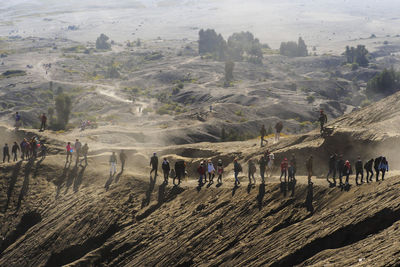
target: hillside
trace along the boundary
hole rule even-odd
[[[306,156],[312,153],[315,157],[316,174],[326,171],[328,151],[338,150],[351,160],[365,150],[365,158],[384,151],[393,169],[398,169],[396,150],[398,101],[400,94],[396,94],[364,109],[348,114],[328,124],[336,129],[332,135],[323,139],[316,131],[306,134],[287,137],[269,147],[279,158],[294,152],[299,162],[298,183],[294,197],[282,196],[276,176],[264,186],[257,183],[255,188],[247,187],[247,177],[241,177],[242,186],[232,190],[231,160],[237,156],[244,166],[248,159],[258,157],[266,148],[260,151],[257,140],[227,143],[205,143],[157,148],[127,148],[129,153],[128,170],[109,180],[107,174],[107,147],[96,147],[91,151],[88,168],[64,165],[64,157],[56,149],[42,162],[28,162],[2,166],[0,183],[1,229],[3,240],[0,244],[0,265],[25,266],[154,266],[260,266],[323,266],[393,266],[400,263],[398,244],[399,235],[400,205],[398,198],[400,186],[396,172],[383,181],[357,187],[353,186],[349,191],[342,191],[338,188],[329,188],[324,180],[314,178],[313,195],[313,213],[308,212],[305,206],[307,187],[302,166]],[[183,182],[183,187],[160,185],[161,175],[156,184],[149,184],[146,166],[152,150],[173,161],[182,157],[189,163],[188,180]],[[223,186],[197,189],[194,170],[198,162],[203,158],[223,159],[227,171]],[[63,136],[46,133],[49,142],[56,148]],[[381,125],[389,126],[375,131]],[[368,114],[379,114],[372,118]],[[3,132],[13,134],[4,128]]]

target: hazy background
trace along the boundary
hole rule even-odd
[[[10,35],[53,37],[64,37],[81,41],[93,41],[100,33],[104,33],[116,41],[133,40],[137,38],[152,39],[159,37],[169,39],[187,38],[196,41],[199,28],[213,28],[222,33],[225,37],[234,32],[248,30],[254,33],[258,38],[274,47],[278,47],[280,42],[295,39],[299,36],[303,37],[309,45],[329,47],[330,42],[334,48],[336,42],[368,37],[373,33],[378,36],[395,35],[400,34],[400,1],[392,0],[241,0],[222,0],[218,1],[204,0],[141,0],[133,1],[121,0],[115,1],[107,0],[71,0],[67,1],[51,0],[0,0],[0,36]],[[69,25],[79,26],[79,30],[67,31]]]

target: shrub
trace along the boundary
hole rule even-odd
[[[384,69],[382,72],[378,74],[367,83],[367,87],[366,92],[368,96],[379,94],[385,96],[387,96],[392,94],[400,90],[400,72],[396,72],[393,68],[389,69]]]
[[[306,99],[309,104],[313,103],[315,101],[315,97],[311,95],[309,95],[309,97],[308,95]]]
[[[283,55],[290,57],[303,57],[308,56],[308,52],[307,47],[304,41],[300,36],[297,43],[295,42],[282,42],[280,46],[280,54]]]
[[[96,49],[105,50],[110,50],[111,48],[111,44],[107,42],[109,39],[109,37],[104,34],[102,34],[97,38],[96,43]]]
[[[352,64],[352,63],[356,63],[360,66],[364,66],[362,67],[368,66],[369,62],[368,57],[369,52],[368,51],[365,47],[364,45],[359,45],[355,48],[356,47],[352,47],[346,46],[345,54],[347,63]]]

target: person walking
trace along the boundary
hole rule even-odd
[[[127,159],[127,155],[125,154],[124,150],[121,150],[119,156],[121,164],[121,172],[125,171],[124,170],[125,164]]]
[[[308,184],[311,184],[311,178],[313,174],[313,157],[311,154],[310,156],[306,162],[306,168],[308,175]]]
[[[205,177],[206,173],[206,169],[204,165],[204,163],[205,162],[201,161],[199,167],[198,166],[197,171],[199,176],[198,183],[200,187],[203,185],[203,178]]]
[[[218,176],[217,181],[218,184],[222,184],[222,177],[224,170],[222,162],[222,159],[219,159],[217,165],[217,172]]]
[[[5,163],[7,157],[7,161],[9,164],[10,160],[9,147],[7,143],[5,143],[5,146],[3,148],[3,163]]]
[[[112,152],[112,156],[111,154],[109,161],[110,165],[110,176],[115,175],[117,171],[117,158],[115,152]]]
[[[388,163],[386,159],[386,157],[382,157],[382,160],[379,166],[380,173],[381,171],[382,173],[382,182],[384,179],[385,173],[389,171],[389,167]]]
[[[179,179],[178,180],[178,186],[180,185],[181,181],[181,179],[185,177],[186,171],[185,172],[186,166],[186,164],[184,160],[178,160],[175,164],[175,168],[176,176],[177,177],[173,178],[173,184],[176,185],[175,182],[175,178]]]
[[[41,124],[40,129],[39,131],[41,132],[46,130],[46,126],[47,118],[44,112],[41,117]]]
[[[78,165],[81,152],[82,145],[80,141],[78,140],[80,139],[76,139],[75,144],[76,160],[76,165]]]
[[[256,184],[255,175],[256,170],[256,166],[253,160],[249,160],[248,165],[248,173],[249,185],[254,185]],[[252,184],[251,178],[253,179],[253,183]]]
[[[280,121],[276,123],[275,128],[276,131],[275,136],[275,142],[278,142],[280,139],[280,134],[283,128],[283,124],[282,121]]]
[[[363,168],[363,163],[360,156],[359,158],[358,156],[358,159],[355,164],[356,174],[356,179],[355,177],[356,183],[356,185],[361,185],[363,182],[364,175]],[[358,178],[359,174],[361,176],[360,183],[358,183]],[[368,180],[367,181],[368,183]]]
[[[295,177],[295,170],[294,166],[290,163],[289,162],[288,175],[288,190],[290,190],[292,191],[291,195],[293,198],[295,191],[296,180]]]
[[[265,172],[267,164],[267,161],[264,156],[261,156],[260,160],[258,161],[260,172],[261,179],[263,184],[265,183]]]
[[[168,179],[170,171],[170,165],[167,159],[168,158],[164,158],[163,162],[162,163],[162,167],[164,178],[164,183],[167,184],[168,184]]]
[[[20,112],[16,112],[15,117],[15,129],[18,130],[21,125],[21,117],[19,113]]]
[[[292,156],[289,163],[291,167],[292,165],[293,169],[293,179],[295,179],[295,175],[297,170],[297,163],[296,158],[294,153],[292,153]]]
[[[287,178],[288,166],[288,162],[287,158],[283,158],[285,159],[282,161],[280,166],[281,170],[280,180],[281,184],[283,182],[286,184],[287,182]],[[282,177],[284,177],[284,182],[283,180],[282,182]]]
[[[380,165],[383,158],[382,156],[375,158],[374,163],[374,167],[376,175],[376,181],[379,181]]]
[[[343,156],[341,155],[340,154],[339,159],[337,163],[337,171],[338,173],[340,186],[343,186],[343,182],[342,179],[344,172],[343,173],[344,169],[345,161],[343,160]]]
[[[352,168],[350,162],[347,160],[346,159],[344,166],[343,173],[346,178],[345,185],[348,186],[349,184],[349,177],[352,173]]]
[[[20,143],[21,159],[24,160],[26,152],[27,141],[25,137],[21,143]]]
[[[239,184],[240,186],[240,182],[238,178],[239,173],[242,172],[242,168],[240,164],[237,159],[236,157],[234,160],[234,172],[235,182],[235,186],[236,188]]]
[[[271,151],[271,153],[269,153],[268,158],[268,162],[267,166],[268,166],[269,177],[271,178],[273,174],[274,168],[274,163],[275,157],[274,159],[274,155]]]
[[[74,151],[72,147],[70,142],[68,142],[66,148],[67,155],[66,159],[66,163],[70,162],[71,164],[72,160],[72,154]],[[67,160],[69,159],[70,161]]]
[[[89,148],[87,143],[85,143],[82,148],[81,151],[83,158],[80,162],[79,166],[80,165],[82,167],[83,167],[82,163],[83,161],[85,162],[85,166],[87,166],[88,165],[87,158]]]
[[[326,177],[327,182],[331,185],[334,186],[336,186],[336,154],[332,154],[329,159],[329,164],[328,162],[329,168],[329,169],[328,173]],[[330,182],[329,177],[332,173],[333,179],[333,183]]]
[[[320,133],[322,134],[324,130],[324,126],[327,122],[327,117],[323,110],[321,108],[319,117],[320,127]]]
[[[17,143],[18,142],[14,142],[14,146],[13,144],[12,149],[13,160],[14,162],[18,161],[18,159],[17,154],[20,149]]]
[[[373,171],[373,167],[374,159],[370,159],[372,160],[367,161],[364,166],[364,168],[366,172],[366,176],[367,184],[370,180],[372,183],[372,179],[374,175]]]
[[[158,177],[157,176],[158,166],[158,158],[156,153],[153,153],[153,157],[152,155],[150,162],[150,165],[152,168],[150,172],[150,176],[154,171],[155,173],[154,178]]]
[[[207,170],[208,172],[209,179],[209,183],[210,185],[213,184],[213,180],[215,176],[215,169],[213,164],[211,160],[208,160]]]
[[[262,125],[260,132],[261,140],[261,147],[265,146],[263,144],[264,140],[267,144],[268,142],[263,138],[266,136],[266,132],[265,125]]]

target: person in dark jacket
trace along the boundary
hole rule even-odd
[[[17,154],[20,149],[17,143],[18,142],[14,142],[14,144],[12,148],[13,161],[15,162],[19,160],[18,159]]]
[[[376,158],[375,157],[374,164],[374,168],[376,175],[376,181],[379,181],[380,165],[381,162],[383,157],[381,156]]]
[[[124,150],[121,150],[119,156],[121,164],[121,171],[124,171],[125,164],[127,159],[127,155],[125,154]],[[87,166],[87,163],[86,164]]]
[[[242,172],[242,168],[240,164],[237,159],[234,159],[234,170],[235,182],[235,186],[236,188],[239,184],[240,186],[240,180],[239,182],[238,176],[239,172]]]
[[[44,112],[41,117],[41,122],[40,131],[44,131],[46,130],[46,126],[47,118]]]
[[[248,165],[248,173],[249,185],[255,185],[256,183],[255,177],[254,175],[256,171],[256,166],[254,162],[252,161],[254,160],[249,160]],[[252,184],[251,178],[253,179],[253,183]]]
[[[364,175],[363,170],[363,163],[360,156],[359,158],[358,156],[358,159],[355,165],[356,173],[356,185],[359,185],[363,183],[363,179]],[[358,177],[360,174],[361,178],[360,183],[358,183]]]
[[[373,159],[369,160],[369,161],[365,163],[364,168],[366,172],[366,178],[367,182],[371,181],[372,183],[372,179],[374,175],[373,171],[373,167],[374,159]]]
[[[175,180],[177,177],[178,181],[178,185],[180,185],[182,177],[183,179],[185,175],[185,169],[186,165],[184,161],[182,160],[180,160],[175,163],[175,167],[176,177],[175,177],[173,179],[173,184],[176,185],[175,182]]]
[[[329,170],[326,178],[329,184],[333,184],[331,185],[336,186],[336,154],[332,154],[329,159]],[[333,183],[331,183],[329,179],[329,175],[333,174]]]
[[[10,160],[10,157],[8,144],[6,143],[4,147],[3,148],[3,162],[4,164],[7,157],[7,161],[9,164]]]
[[[297,165],[296,158],[294,153],[292,153],[292,156],[289,162],[290,165],[293,169],[293,174],[292,172],[293,178],[294,179],[295,179],[295,175],[297,170]]]
[[[308,184],[312,183],[311,180],[311,178],[313,174],[313,156],[311,155],[306,162],[306,168],[308,175]]]
[[[265,182],[265,172],[267,164],[267,161],[264,156],[261,156],[260,160],[258,162],[260,170],[260,174],[263,185]]]
[[[199,176],[198,183],[200,187],[203,185],[203,179],[206,175],[206,167],[203,165],[205,165],[203,161],[202,161],[197,169],[197,171]]]
[[[264,138],[266,135],[266,130],[264,125],[262,125],[262,127],[260,131],[261,141],[261,147],[263,147],[263,143],[265,140],[266,144],[267,142]]]
[[[320,126],[321,127],[320,130],[321,134],[324,130],[324,126],[327,122],[327,117],[323,110],[320,110],[320,114],[319,118]]]
[[[382,160],[379,166],[380,173],[381,171],[382,173],[382,181],[384,180],[385,172],[388,172],[389,170],[389,166],[387,161],[385,157],[382,157]]]
[[[153,157],[152,155],[150,162],[150,166],[152,167],[152,169],[150,172],[150,176],[154,171],[155,173],[154,178],[158,177],[157,176],[158,166],[158,158],[156,153],[153,153]]]
[[[337,170],[339,178],[340,186],[344,185],[343,184],[342,178],[344,174],[343,172],[344,170],[345,161],[343,160],[343,156],[341,155],[340,154],[339,159],[337,163]]]
[[[168,158],[164,158],[164,159],[162,163],[162,168],[164,176],[164,183],[167,184],[168,184],[168,179],[170,171],[170,165],[167,159]]]

